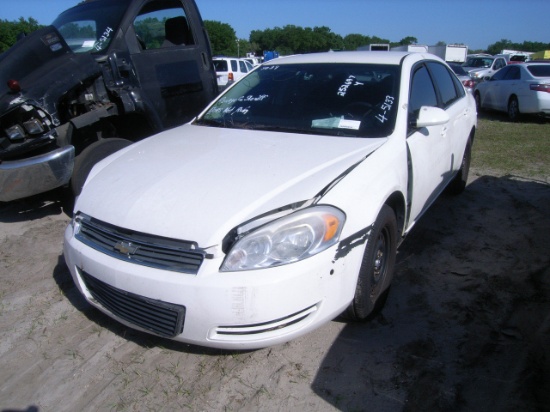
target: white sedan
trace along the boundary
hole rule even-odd
[[[301,336],[343,313],[351,320],[366,320],[383,306],[393,276],[397,245],[444,188],[460,193],[466,184],[477,118],[474,99],[443,61],[431,54],[395,52],[340,52],[279,58],[261,66],[224,93],[191,123],[162,133],[117,152],[94,167],[75,205],[74,217],[65,234],[64,256],[78,289],[92,305],[131,328],[198,345],[230,349],[252,349],[278,344]]]
[[[506,112],[510,120],[515,121],[519,119],[520,114],[536,114],[548,117],[550,113],[550,63],[521,63],[508,65],[497,72],[488,80],[477,85],[474,94],[478,109],[491,109]]]

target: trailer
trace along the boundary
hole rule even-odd
[[[465,63],[468,51],[468,47],[465,45],[452,44],[450,45],[444,45],[428,46],[428,52],[438,56],[447,62],[460,63]]]
[[[390,50],[395,51],[418,52],[424,52],[424,53],[428,52],[428,47],[427,45],[413,44],[409,44],[411,45],[396,46],[391,48]]]
[[[540,59],[546,60],[550,59],[550,50],[545,50],[541,51],[534,53],[530,56],[532,60],[542,60]]]
[[[369,44],[365,46],[361,46],[356,49],[359,51],[389,51],[390,49],[390,45],[388,44]]]

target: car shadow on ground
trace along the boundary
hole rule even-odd
[[[51,191],[23,199],[6,202],[0,202],[0,222],[7,223],[21,222],[39,219],[48,216],[64,214],[70,218],[72,215],[72,209],[74,202],[67,190],[62,188]]]
[[[385,307],[377,317],[365,324],[347,324],[322,361],[311,387],[316,394],[339,410],[405,411],[466,410],[547,410],[550,400],[550,360],[546,351],[550,344],[550,267],[548,234],[550,230],[550,186],[545,183],[506,177],[482,176],[473,181],[460,197],[444,196],[437,200],[415,227],[399,249],[395,278]]]

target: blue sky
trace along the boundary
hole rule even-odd
[[[470,49],[482,49],[504,38],[519,43],[526,41],[550,43],[550,30],[547,25],[550,14],[550,1],[546,0],[374,0],[196,0],[204,20],[219,21],[231,25],[240,39],[248,39],[251,31],[284,26],[290,24],[303,27],[328,26],[333,32],[344,36],[351,33],[382,37],[396,42],[407,36],[416,37],[420,44],[433,45],[439,41],[467,44]],[[23,0],[9,1],[3,0],[0,18],[9,21],[32,17],[42,24],[50,24],[61,11],[77,4],[79,0]]]

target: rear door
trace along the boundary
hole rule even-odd
[[[179,0],[150,0],[143,5],[133,20],[133,27],[140,46],[130,54],[131,59],[141,86],[142,93],[147,104],[154,109],[163,128],[173,127],[191,119],[216,95],[215,79],[208,41],[205,34],[200,17],[190,3]]]

